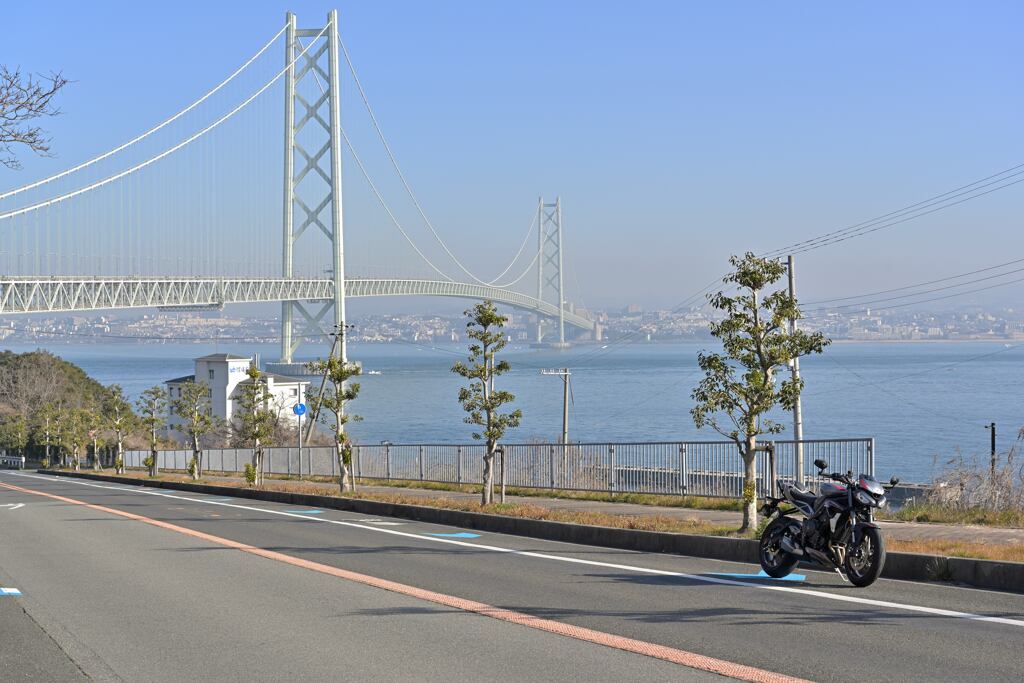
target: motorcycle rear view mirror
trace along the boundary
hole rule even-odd
[[[814,464],[819,470],[823,471],[828,468],[828,463],[821,459],[815,459]]]
[[[891,487],[895,487],[900,481],[899,477],[892,476],[889,483]]]

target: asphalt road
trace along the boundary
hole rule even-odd
[[[111,513],[0,487],[0,504],[25,503],[17,510],[0,507],[0,580],[24,593],[16,599],[39,628],[88,676],[102,680],[223,680],[325,679],[420,680],[500,678],[515,680],[703,680],[717,677],[706,671],[485,616],[461,606],[397,593],[324,571],[337,568],[600,633],[602,638],[622,637],[810,680],[1019,680],[1024,678],[1024,596],[944,586],[883,580],[868,589],[856,589],[825,573],[808,573],[804,582],[761,581],[751,565],[604,549],[487,533],[465,538],[429,535],[465,532],[448,527],[327,510],[317,512],[268,503],[9,472],[0,474],[0,482],[106,507],[175,525],[175,531]],[[233,542],[281,554],[270,559],[224,545]],[[75,680],[73,670],[44,680]],[[0,634],[7,630],[5,612],[0,610]],[[188,530],[220,540],[185,535]],[[320,569],[295,565],[315,562]]]

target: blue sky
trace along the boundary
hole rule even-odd
[[[286,9],[296,11],[301,25],[320,25],[331,6],[341,11],[341,29],[382,124],[434,223],[462,256],[493,277],[518,246],[538,195],[563,196],[568,257],[584,303],[594,306],[674,305],[722,271],[729,253],[768,249],[849,225],[1024,162],[1021,127],[1024,5],[1007,2],[800,3],[580,2],[549,3],[389,2],[336,4],[315,2],[19,3],[9,7],[0,61],[36,72],[62,68],[75,82],[61,99],[64,116],[48,122],[58,159],[25,159],[25,171],[0,171],[0,187],[15,186],[114,146],[190,102],[237,66],[281,26]],[[800,258],[801,291],[809,298],[841,296],[909,284],[1024,256],[1024,184],[949,210]],[[1021,293],[1020,285],[984,295],[979,301],[1011,301]],[[365,118],[349,88],[342,116]],[[429,235],[405,213],[419,242]],[[356,146],[372,150],[373,139],[364,134]]]

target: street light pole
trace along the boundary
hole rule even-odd
[[[797,486],[802,486],[804,482],[804,467],[802,410],[800,394],[798,392],[793,407],[793,436],[795,444],[795,478]],[[788,286],[790,299],[795,300],[795,285],[794,262],[793,256],[789,255],[787,261],[788,269]],[[791,374],[793,382],[798,385],[800,380],[799,357],[791,359]],[[796,330],[796,318],[791,318],[790,323],[790,333],[794,334]]]
[[[992,422],[984,427],[990,430],[990,474],[992,482],[994,485],[996,473],[996,463],[997,459],[996,450],[996,423]]]
[[[568,436],[569,412],[568,410],[569,404],[569,384],[571,373],[568,368],[563,368],[559,369],[541,369],[541,375],[554,375],[561,376],[563,380],[563,406],[561,444],[567,445],[569,441]]]

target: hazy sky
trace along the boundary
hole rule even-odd
[[[1021,124],[1024,5],[1018,2],[784,3],[670,2],[519,2],[510,3],[450,2],[372,2],[339,4],[342,34],[399,159],[441,234],[484,275],[497,275],[521,241],[538,195],[563,197],[570,297],[591,306],[667,306],[681,301],[723,270],[729,253],[766,250],[853,224],[1024,162]],[[281,26],[287,8],[297,12],[300,25],[321,25],[333,3],[331,2],[7,3],[0,62],[32,71],[64,70],[75,82],[59,100],[65,115],[47,123],[58,159],[25,158],[23,172],[0,170],[0,188],[12,187],[114,146],[184,106],[234,69]],[[1024,183],[985,198],[799,258],[800,289],[805,298],[841,296],[918,282],[1024,257]],[[963,301],[1012,302],[1024,289],[1017,284]],[[343,122],[363,115],[350,88],[343,106]],[[418,241],[430,239],[405,206],[406,221]],[[356,145],[372,149],[373,139],[364,135]]]

